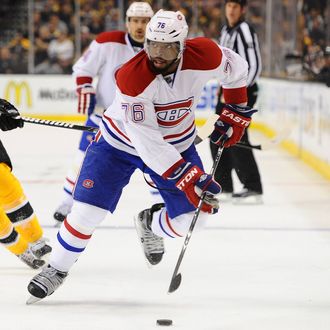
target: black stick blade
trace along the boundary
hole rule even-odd
[[[179,287],[181,283],[182,277],[180,272],[179,274],[178,274],[174,277],[172,278],[168,291],[168,293],[171,293],[177,290]]]

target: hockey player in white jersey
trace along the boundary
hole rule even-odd
[[[145,50],[139,53],[116,72],[116,95],[114,101],[104,114],[100,126],[100,131],[88,148],[75,187],[73,208],[63,223],[58,233],[48,267],[30,281],[28,290],[32,296],[27,303],[32,303],[51,294],[62,284],[71,268],[86,247],[95,229],[104,219],[109,211],[114,213],[124,187],[128,184],[131,176],[136,169],[145,170],[159,188],[165,204],[158,204],[140,212],[135,219],[138,236],[142,244],[145,255],[150,264],[154,265],[160,262],[164,253],[164,238],[174,238],[186,235],[202,192],[207,194],[195,229],[204,227],[208,214],[216,213],[219,206],[216,196],[221,192],[221,188],[212,177],[204,172],[203,165],[194,144],[196,133],[194,113],[204,86],[210,79],[217,78],[223,86],[225,99],[227,103],[219,117],[211,137],[215,142],[222,143],[224,138],[226,147],[233,145],[239,141],[255,110],[244,106],[247,100],[246,83],[248,68],[246,61],[229,49],[220,47],[211,40],[203,37],[187,40],[188,27],[182,12],[177,12],[160,10],[149,22],[146,32]]]
[[[114,73],[121,65],[129,60],[138,52],[142,50],[145,36],[145,29],[147,24],[154,13],[150,5],[146,2],[133,2],[129,7],[126,13],[126,22],[127,32],[121,31],[116,31],[106,32],[99,34],[86,51],[73,67],[73,74],[76,79],[78,102],[78,112],[88,116],[86,123],[87,126],[98,127],[104,110],[112,103],[115,93],[115,86]],[[54,214],[55,220],[60,223],[64,221],[66,215],[70,212],[73,201],[72,193],[78,172],[86,149],[90,142],[93,138],[95,134],[85,131],[82,135],[72,168],[69,169],[64,182],[64,186],[63,199]],[[94,77],[98,77],[98,82],[95,90],[93,84]]]

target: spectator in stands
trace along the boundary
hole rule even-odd
[[[40,28],[43,24],[40,11],[34,11],[33,16],[33,27],[35,35],[36,36]]]
[[[118,30],[119,28],[119,24],[120,14],[118,8],[113,8],[106,14],[105,19],[105,30],[107,31]]]
[[[15,63],[15,68],[14,73],[27,73],[27,61],[29,45],[29,39],[24,35],[22,31],[17,31],[16,34],[13,39],[9,42],[8,46],[10,49],[12,59]]]
[[[52,41],[52,36],[47,25],[42,25],[39,29],[37,34],[35,38],[35,46],[34,50],[35,54],[35,58],[34,62],[36,66],[48,60],[48,49],[51,39]]]
[[[83,53],[87,48],[93,40],[94,38],[92,34],[90,33],[90,29],[86,26],[82,26],[81,29],[81,52]]]
[[[70,74],[74,56],[74,46],[72,41],[68,37],[66,29],[57,31],[54,35],[56,37],[49,43],[48,52],[48,59],[36,67],[35,73],[40,74]]]
[[[63,31],[67,31],[68,33],[68,28],[67,24],[60,20],[59,16],[55,14],[52,14],[48,22],[48,26],[50,33],[54,35],[58,32]]]
[[[97,35],[105,30],[104,29],[103,17],[100,16],[97,11],[93,11],[91,17],[91,21],[88,25],[89,28],[91,33],[95,35]]]
[[[328,86],[326,87],[330,87],[330,46],[327,46],[325,52],[321,69],[318,75],[317,76],[317,80],[321,82],[323,82]]]
[[[74,21],[73,21],[75,16],[74,13],[74,9],[71,3],[67,2],[68,3],[63,3],[61,9],[59,13],[59,19],[67,25],[69,34],[74,34]]]
[[[15,73],[15,62],[12,57],[10,50],[8,47],[1,47],[0,50],[0,73],[7,74],[11,74]]]
[[[60,29],[55,35],[55,39],[51,41],[49,45],[48,52],[49,56],[52,61],[57,63],[61,69],[61,73],[70,74],[74,56],[74,46],[72,41],[68,37],[67,33],[67,29]]]

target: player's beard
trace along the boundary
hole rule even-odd
[[[162,75],[169,74],[175,72],[176,69],[178,64],[178,60],[177,58],[173,60],[169,61],[166,61],[167,63],[164,67],[160,68],[155,66],[153,62],[154,59],[151,58],[150,60],[150,64],[153,70],[156,74],[164,74]]]

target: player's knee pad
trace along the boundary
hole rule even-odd
[[[74,201],[73,206],[71,211],[67,217],[67,223],[72,227],[78,231],[82,233],[87,235],[92,233],[98,224],[99,224],[103,221],[107,214],[107,210],[102,209],[98,207],[88,204],[76,201]]]

